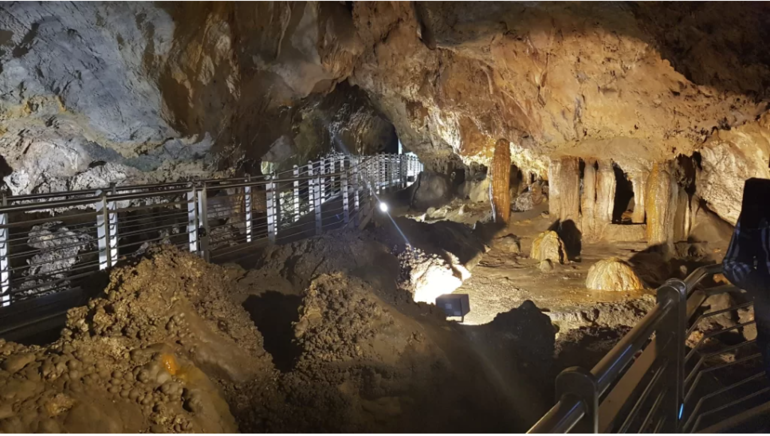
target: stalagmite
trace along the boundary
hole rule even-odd
[[[596,176],[596,217],[597,223],[604,224],[612,224],[616,185],[617,185],[614,172],[611,161],[599,161],[598,170]]]
[[[492,164],[492,196],[493,204],[495,209],[496,219],[505,222],[509,221],[510,213],[510,171],[511,167],[510,146],[507,140],[501,139],[496,143]]]
[[[635,224],[640,224],[645,222],[645,208],[646,186],[647,180],[649,173],[645,171],[640,171],[638,172],[634,172],[630,174],[632,184],[634,193],[634,208],[632,216],[632,222]]]
[[[577,158],[567,157],[569,158],[555,159],[551,160],[549,168],[549,203],[551,218],[557,218],[563,222],[569,220],[573,220],[577,225],[578,221],[580,208],[580,200],[579,189],[580,185],[579,162]]]
[[[673,177],[668,163],[655,163],[648,179],[647,186],[646,206],[647,220],[647,237],[649,245],[664,245],[666,249],[671,250],[674,237],[674,226],[679,189]]]
[[[585,161],[585,165],[583,175],[583,190],[581,200],[582,222],[582,231],[585,238],[592,238],[596,236],[595,221],[596,195],[596,164],[595,160],[590,159]]]
[[[690,210],[690,197],[684,188],[680,186],[677,186],[678,192],[676,204],[674,224],[673,235],[673,242],[686,241],[689,235],[691,215]]]

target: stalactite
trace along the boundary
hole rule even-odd
[[[649,177],[649,173],[645,171],[638,171],[630,174],[632,184],[634,193],[634,208],[632,216],[632,222],[636,224],[641,224],[645,222],[645,208],[646,188],[647,178]]]
[[[492,164],[492,194],[496,217],[495,218],[504,222],[508,222],[510,215],[511,202],[510,191],[510,173],[511,165],[510,146],[508,140],[499,139],[495,147]]]
[[[582,224],[582,230],[584,237],[591,239],[597,236],[595,221],[596,197],[596,161],[590,159],[585,161],[585,165],[583,175],[583,190],[581,200]]]
[[[611,224],[612,222],[615,194],[617,184],[611,161],[598,161],[598,170],[596,176],[596,219],[598,223],[605,224]]]
[[[646,192],[647,235],[648,245],[663,245],[666,249],[671,250],[674,238],[674,226],[679,190],[668,163],[655,163],[648,179]]]

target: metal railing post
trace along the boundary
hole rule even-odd
[[[209,247],[209,228],[207,208],[207,186],[205,181],[198,193],[198,210],[199,228],[198,232],[199,236],[199,251],[201,256],[208,262],[210,258]]]
[[[272,243],[275,243],[277,231],[276,218],[277,218],[276,207],[275,183],[271,180],[270,176],[267,176],[268,181],[266,187],[266,197],[267,219],[268,240]]]
[[[196,193],[196,188],[194,184],[191,184],[191,191],[186,194],[187,198],[188,225],[187,227],[189,239],[189,251],[192,253],[199,253],[199,246],[198,231],[199,223]]]
[[[97,212],[96,216],[97,238],[98,251],[99,255],[99,270],[103,270],[112,266],[112,251],[110,245],[112,239],[110,235],[110,221],[111,217],[109,211],[109,206],[107,200],[107,192],[99,190],[98,193],[100,200],[94,205]]]
[[[360,185],[359,175],[358,160],[354,158],[354,161],[351,161],[351,175],[353,183],[353,205],[355,224],[358,225],[359,223],[359,211],[360,207],[359,192],[361,184]]]
[[[322,233],[322,212],[321,207],[322,201],[322,181],[323,179],[320,175],[322,170],[321,169],[323,166],[323,159],[319,163],[319,168],[314,171],[316,177],[315,178],[314,189],[315,187],[314,200],[315,222],[315,232],[317,235]]]
[[[9,228],[5,226],[9,225],[8,218],[8,214],[4,212],[0,214],[0,307],[5,307],[11,305],[10,284],[9,253]],[[7,198],[5,193],[3,193],[2,200],[2,205],[7,207]]]
[[[345,168],[345,161],[343,156],[343,160],[341,160],[341,170],[340,183],[341,187],[340,189],[342,198],[344,223],[347,224],[350,220],[349,201],[348,180],[348,176],[347,171]]]
[[[320,196],[321,202],[325,202],[327,198],[326,193],[326,189],[325,185],[326,179],[324,176],[326,173],[326,159],[322,157],[319,161],[319,171],[316,173],[320,175],[319,182]]]
[[[117,262],[118,258],[118,217],[116,212],[117,206],[116,201],[107,201],[108,217],[108,244],[110,248],[109,252],[110,260],[110,266],[114,266]],[[117,194],[116,184],[113,182],[111,185],[111,191],[113,196]]]
[[[299,180],[300,170],[298,166],[294,164],[293,169],[293,174],[295,179],[293,183],[293,205],[294,211],[293,218],[293,222],[299,221],[301,213],[300,208],[300,203],[299,188],[300,184]]]
[[[599,388],[598,383],[594,375],[588,370],[578,367],[571,367],[561,372],[556,379],[556,387],[557,401],[572,396],[580,400],[585,407],[585,413],[582,419],[575,424],[574,429],[577,433],[598,433],[599,427]]]
[[[329,167],[328,174],[330,174],[330,179],[329,192],[326,198],[331,198],[335,193],[335,182],[336,178],[334,175],[336,172],[336,168],[337,156],[333,154],[328,160]]]
[[[656,353],[658,357],[666,360],[668,367],[664,370],[662,383],[666,390],[660,409],[664,420],[661,432],[672,433],[679,431],[680,421],[684,412],[684,360],[687,325],[687,285],[680,279],[670,279],[657,291],[657,300],[659,305],[663,306],[668,304],[673,306],[668,314],[661,322],[656,331]]]
[[[384,169],[382,154],[378,154],[376,157],[376,162],[373,169],[375,173],[375,177],[373,177],[375,183],[376,193],[379,194],[381,193],[381,182]]]
[[[243,188],[244,192],[244,206],[245,210],[244,217],[245,222],[246,242],[248,243],[252,242],[252,186],[246,186]],[[245,180],[248,184],[251,180],[250,175],[246,175]]]

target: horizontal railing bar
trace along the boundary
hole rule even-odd
[[[566,396],[559,400],[556,405],[549,410],[527,433],[531,434],[544,433],[567,433],[586,415],[586,406],[583,401],[573,396]]]
[[[766,387],[758,391],[756,391],[738,399],[730,402],[721,406],[709,410],[700,414],[697,418],[693,426],[692,432],[696,432],[703,417],[710,415],[733,406],[750,399],[758,396],[766,392],[770,392],[770,387]]]
[[[668,302],[664,305],[659,304],[649,311],[641,321],[615,345],[612,349],[590,372],[595,376],[599,389],[599,396],[603,395],[606,390],[618,375],[634,357],[635,353],[648,341],[650,337],[664,317],[669,313],[672,304]]]

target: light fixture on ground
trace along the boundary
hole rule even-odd
[[[387,213],[389,209],[388,205],[384,202],[380,202],[379,205],[380,212]]]

